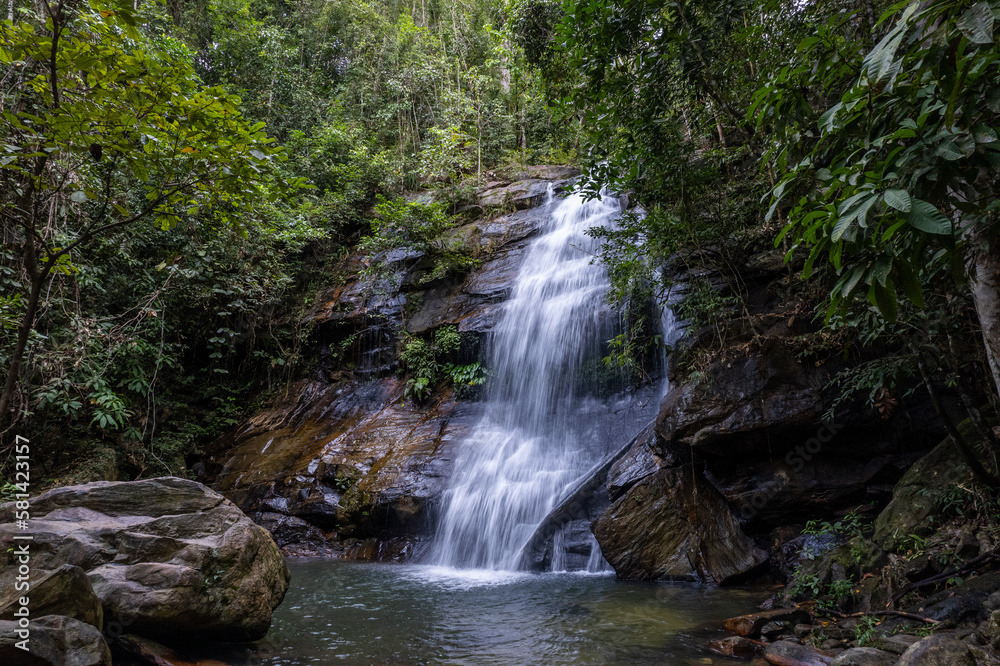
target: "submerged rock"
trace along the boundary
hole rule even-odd
[[[691,467],[661,470],[636,484],[595,521],[593,529],[604,556],[614,568],[620,578],[652,580],[660,579],[722,582],[748,572],[766,560],[766,555],[744,535],[735,517],[718,491]]]
[[[726,656],[749,659],[763,651],[764,646],[760,643],[741,636],[732,636],[722,639],[712,641],[709,646],[710,651]]]
[[[41,569],[55,569],[67,563],[83,569],[102,603],[105,621],[127,624],[130,631],[146,635],[225,641],[259,640],[269,629],[272,611],[281,602],[288,587],[289,574],[282,557],[270,536],[221,495],[194,481],[170,477],[128,482],[101,482],[52,490],[31,500],[32,565]],[[13,504],[5,504],[0,515],[0,548],[11,548],[19,531],[13,521]]]

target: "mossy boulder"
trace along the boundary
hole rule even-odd
[[[874,541],[886,551],[893,552],[904,546],[915,537],[925,537],[934,532],[936,527],[931,518],[938,512],[940,497],[960,483],[970,481],[973,475],[949,437],[912,466],[895,486],[892,500],[875,521]]]

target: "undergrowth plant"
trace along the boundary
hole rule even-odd
[[[415,336],[409,336],[404,339],[404,347],[400,355],[401,367],[409,376],[403,396],[418,400],[424,400],[430,396],[441,382],[447,379],[451,382],[458,397],[466,397],[477,387],[484,383],[487,375],[485,368],[478,362],[462,365],[448,359],[454,359],[461,346],[461,336],[455,326],[447,325],[437,329],[430,340]]]

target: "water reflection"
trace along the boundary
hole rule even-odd
[[[588,574],[535,574],[457,570],[435,567],[302,560],[290,562],[294,584],[275,616],[272,630],[241,663],[285,665],[314,664],[680,664],[725,663],[705,652],[707,641],[721,635],[719,622],[726,617],[750,611],[767,593],[760,589],[722,589],[696,585],[629,583],[615,580],[613,576]]]

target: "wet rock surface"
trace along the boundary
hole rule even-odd
[[[570,185],[573,180],[581,171],[574,167],[550,165],[530,166],[523,175],[527,178],[512,183],[496,182],[489,183],[478,192],[480,205],[484,207],[493,207],[525,209],[540,205],[544,200],[550,187],[557,193]]]
[[[213,485],[269,530],[282,547],[298,545],[300,554],[332,548],[343,556],[351,549],[358,553],[372,553],[369,547],[358,548],[366,538],[418,537],[427,526],[429,502],[443,492],[450,474],[455,444],[475,422],[478,407],[473,403],[459,403],[450,393],[428,405],[416,405],[405,399],[403,381],[393,377],[360,384],[348,380],[331,384],[313,380],[294,387],[290,399],[252,417],[241,429],[218,443],[221,466]],[[396,547],[393,552],[404,557],[409,550]]]
[[[722,496],[692,467],[659,470],[635,485],[594,522],[593,529],[604,555],[620,577],[651,580],[660,579],[723,582],[752,570],[766,559],[766,555],[746,537]]]
[[[104,621],[128,622],[131,631],[151,636],[168,635],[215,641],[244,641],[260,639],[269,629],[272,611],[281,602],[288,587],[288,569],[270,536],[221,495],[194,481],[170,477],[130,482],[102,482],[56,489],[31,499],[32,565],[40,571],[59,570],[67,581],[77,580],[71,570],[59,569],[66,564],[83,569],[102,605]],[[13,504],[0,508],[0,548],[13,548],[18,530],[13,521]]]

